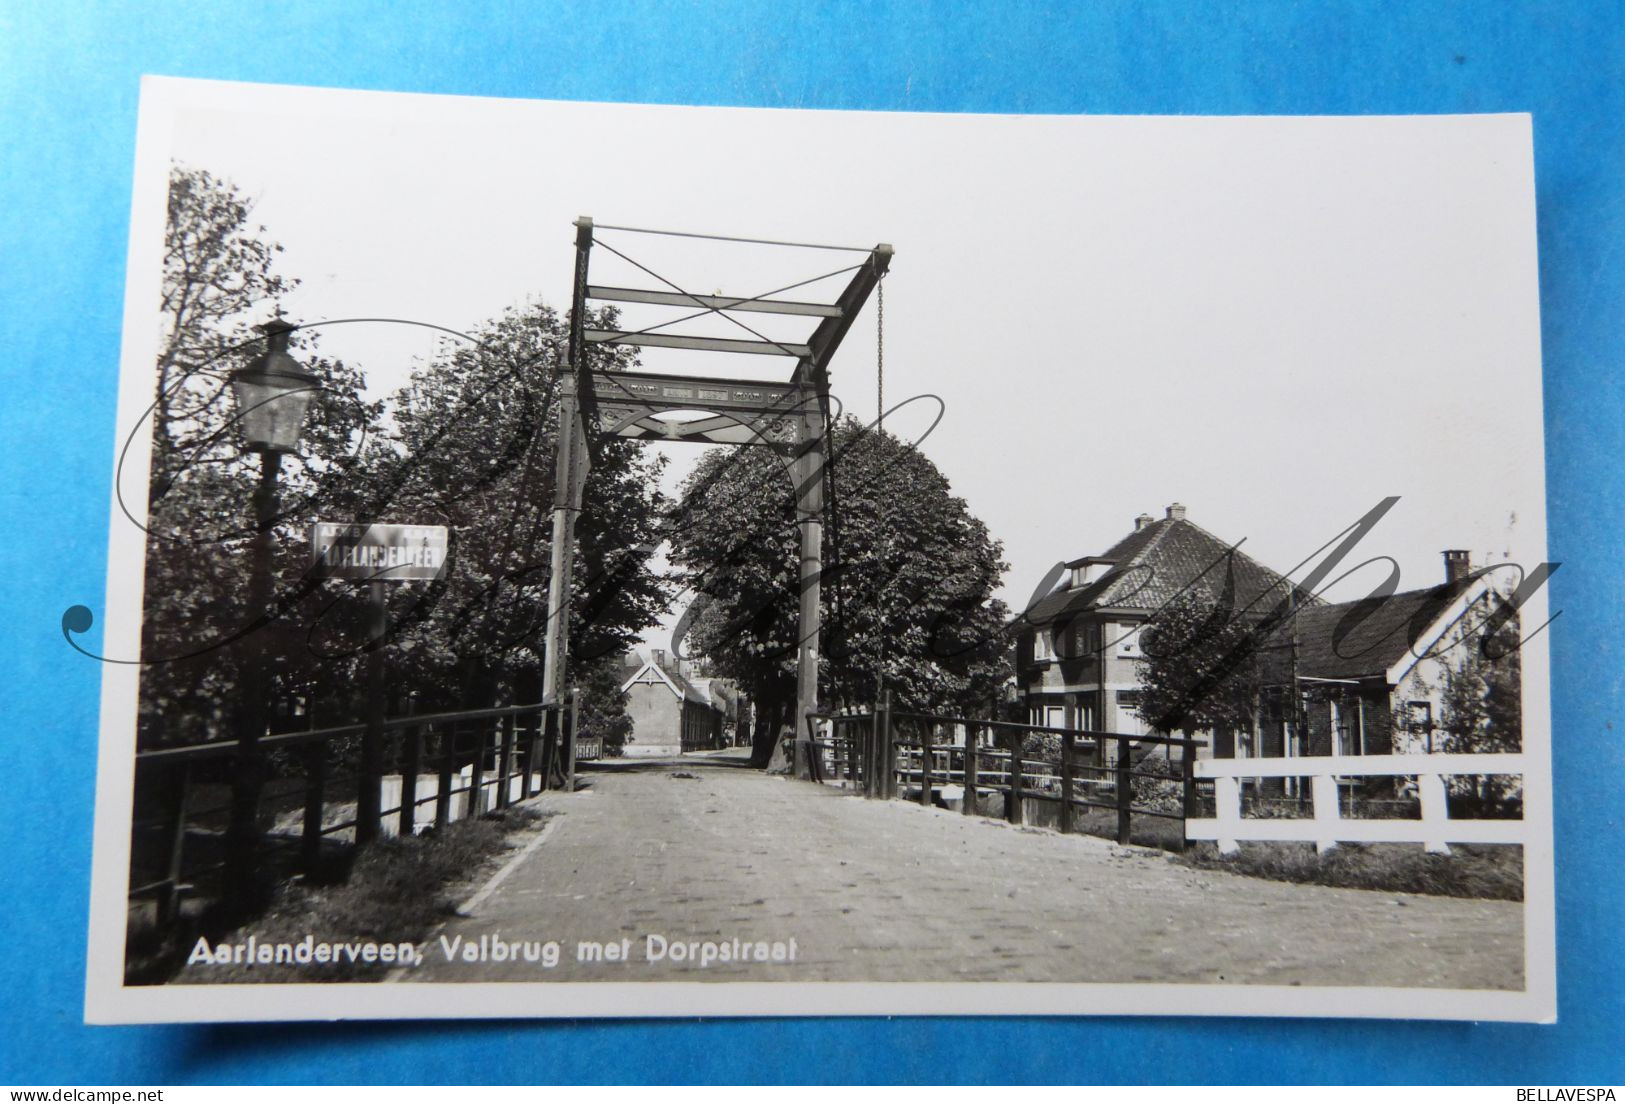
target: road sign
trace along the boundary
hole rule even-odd
[[[448,529],[443,526],[388,524],[361,525],[348,523],[316,522],[311,531],[312,563],[317,572],[325,577],[356,580],[397,582],[436,579],[444,568],[448,545]]]

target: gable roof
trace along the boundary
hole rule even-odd
[[[666,668],[652,660],[646,661],[621,685],[621,692],[625,693],[635,684],[644,681],[643,677],[646,672],[653,672],[673,693],[678,699],[690,701],[703,705],[710,705],[709,699],[677,670]]]
[[[1277,630],[1276,639],[1283,642],[1296,630],[1298,674],[1313,678],[1358,678],[1385,675],[1401,663],[1407,667],[1427,652],[1449,622],[1454,620],[1465,602],[1475,601],[1487,588],[1469,581],[1443,583],[1431,588],[1399,593],[1390,596],[1302,608],[1294,623]]]
[[[1071,587],[1068,580],[1032,606],[1024,615],[1026,621],[1041,624],[1064,616],[1073,617],[1090,610],[1106,608],[1157,611],[1187,587],[1212,599],[1224,592],[1229,574],[1236,609],[1267,613],[1288,597],[1291,584],[1286,578],[1181,516],[1155,521],[1128,534],[1100,556],[1083,557],[1070,563],[1109,562],[1114,566],[1099,579],[1080,587]],[[1300,589],[1298,601],[1307,607],[1319,601]]]

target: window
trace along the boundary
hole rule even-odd
[[[1071,653],[1071,657],[1086,658],[1091,657],[1098,653],[1100,645],[1100,626],[1095,622],[1074,624],[1070,631],[1073,646]]]
[[[1036,726],[1044,726],[1063,727],[1065,710],[1063,705],[1032,705],[1029,711],[1029,723]]]
[[[1141,698],[1138,690],[1127,690],[1116,693],[1118,707],[1115,731],[1131,735],[1144,735],[1150,732],[1149,726],[1138,712]]]
[[[1424,737],[1426,750],[1430,754],[1433,750],[1433,725],[1432,704],[1428,701],[1408,701],[1406,705],[1406,726],[1409,732],[1414,735],[1420,734]]]
[[[1053,660],[1055,656],[1052,644],[1051,630],[1042,628],[1035,631],[1033,638],[1033,662],[1045,662]]]
[[[1334,742],[1335,755],[1358,755],[1363,753],[1363,739],[1360,704],[1358,699],[1351,701],[1334,698],[1330,703],[1330,721]]]

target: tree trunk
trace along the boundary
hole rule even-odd
[[[752,752],[750,763],[752,767],[771,768],[779,741],[779,735],[786,707],[784,699],[780,697],[771,699],[760,699],[756,713],[756,723],[752,738]]]

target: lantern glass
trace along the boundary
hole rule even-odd
[[[306,374],[251,369],[233,376],[232,382],[244,435],[248,448],[255,451],[292,452],[296,450],[316,381]]]

